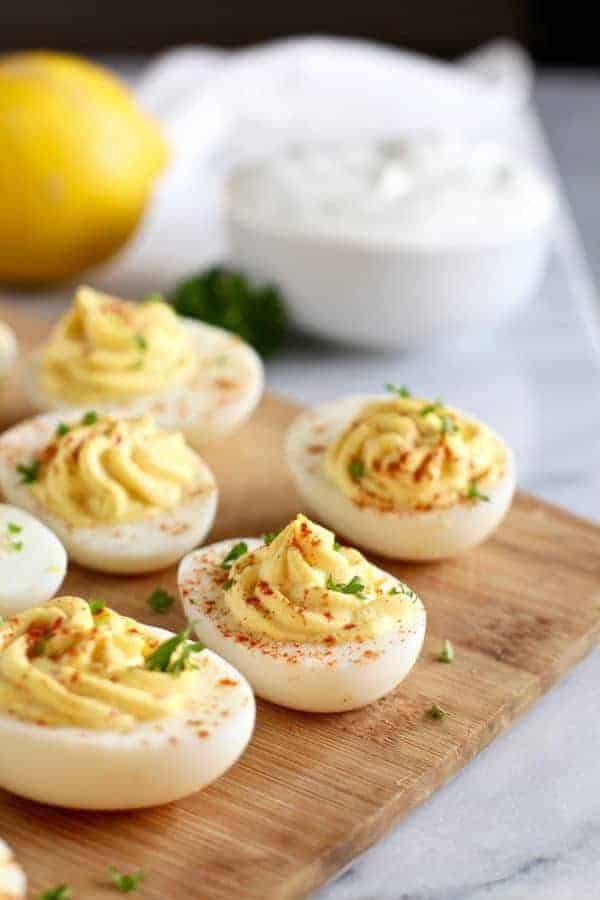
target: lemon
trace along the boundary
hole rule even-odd
[[[105,69],[72,55],[51,52],[31,51],[0,57],[0,281],[15,284],[41,284],[63,280],[111,256],[135,230],[150,195],[154,179],[166,162],[167,148],[157,124],[139,108],[126,88]]]

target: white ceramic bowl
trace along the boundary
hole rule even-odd
[[[259,281],[277,284],[282,290],[295,325],[312,334],[367,347],[392,349],[422,345],[436,338],[447,338],[468,328],[489,326],[505,317],[532,297],[540,281],[548,253],[555,202],[553,190],[536,172],[543,198],[537,211],[514,209],[514,221],[504,221],[496,234],[492,228],[472,239],[459,237],[450,243],[414,241],[409,236],[378,232],[352,233],[352,229],[322,228],[322,221],[312,228],[304,210],[302,223],[271,220],[239,199],[239,179],[244,177],[243,169],[231,177],[226,189],[226,220],[232,264]]]

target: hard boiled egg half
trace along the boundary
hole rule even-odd
[[[26,385],[32,403],[42,411],[82,406],[100,411],[126,408],[128,415],[152,414],[162,427],[181,430],[192,445],[198,447],[235,429],[252,413],[262,394],[264,379],[262,363],[253,349],[238,337],[225,330],[177,316],[170,305],[159,300],[134,304],[85,287],[77,290],[72,308],[58,322],[46,344],[28,359]]]
[[[188,446],[182,434],[161,429],[149,415],[127,419],[118,419],[88,411],[73,418],[50,413],[28,420],[0,436],[0,488],[10,502],[29,511],[49,526],[59,537],[73,561],[104,572],[137,573],[161,569],[178,560],[202,541],[212,525],[217,505],[218,490],[213,475],[199,455]]]
[[[251,737],[255,712],[252,691],[243,677],[224,660],[188,640],[186,631],[176,635],[140,624],[105,607],[101,602],[66,596],[25,611],[0,626],[0,786],[16,794],[48,804],[84,809],[124,810],[167,803],[197,791],[221,776],[240,756]]]
[[[23,871],[16,861],[9,846],[0,838],[0,900],[24,900],[26,893],[26,878]]]
[[[5,618],[35,604],[44,602],[53,596],[62,584],[67,568],[67,556],[64,547],[52,531],[24,510],[5,504],[0,504],[0,617]]]
[[[300,515],[282,531],[263,540],[251,538],[221,542],[189,554],[179,565],[178,582],[185,613],[200,640],[242,671],[258,695],[279,705],[311,712],[335,712],[353,709],[375,701],[396,687],[411,669],[419,654],[425,634],[426,614],[419,597],[398,579],[368,562],[356,549],[341,546],[332,533]]]
[[[479,544],[495,531],[509,508],[515,488],[515,465],[512,451],[495,432],[474,417],[437,400],[412,397],[406,389],[394,387],[387,395],[358,395],[331,402],[302,413],[291,425],[286,440],[286,457],[298,491],[307,504],[322,520],[358,545],[388,557],[409,560],[432,560],[453,556]]]

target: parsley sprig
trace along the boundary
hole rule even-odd
[[[448,664],[453,663],[454,659],[454,649],[452,643],[447,638],[444,642],[443,650],[441,652],[438,658],[440,662]]]
[[[390,382],[386,382],[385,387],[386,391],[393,393],[402,398],[409,398],[412,396],[410,391],[406,385],[399,386]]]
[[[63,884],[47,890],[38,895],[37,900],[71,900],[73,895],[70,887],[66,884]]]
[[[248,552],[248,547],[246,542],[242,541],[235,544],[220,564],[220,568],[228,570],[235,561]]]
[[[84,426],[90,426],[96,423],[98,419],[98,415],[95,410],[90,410],[85,413],[82,418],[80,424]]]
[[[266,533],[264,536],[264,542],[267,546],[271,544],[281,533],[283,529],[281,528]]]
[[[151,593],[147,599],[148,605],[157,613],[162,615],[166,614],[174,602],[174,596],[161,586],[159,586]]]
[[[110,866],[109,871],[113,883],[117,890],[123,893],[128,893],[137,889],[145,876],[143,870],[138,870],[131,874],[121,874],[115,866]]]
[[[199,642],[188,642],[191,626],[187,627],[162,643],[155,651],[146,658],[146,668],[152,671],[161,671],[176,675],[183,671],[186,667],[191,654],[204,650],[205,646]]]
[[[104,610],[106,606],[106,602],[104,600],[96,599],[88,599],[87,602],[90,609],[92,615],[96,615],[100,613]]]
[[[438,409],[444,405],[444,401],[438,396],[434,401],[428,404],[424,405],[420,411],[420,416],[426,416],[430,414],[438,411]]]
[[[333,575],[329,573],[326,584],[327,589],[340,593],[351,595],[354,595],[363,600],[367,599],[364,593],[365,586],[359,576],[353,576],[346,584],[334,581]]]
[[[40,473],[41,461],[38,459],[33,459],[31,463],[27,464],[23,463],[19,463],[16,467],[16,471],[21,475],[21,483],[32,483],[36,481]]]
[[[428,717],[432,719],[438,720],[442,720],[448,716],[448,712],[441,707],[437,703],[433,703],[429,709],[427,713]]]
[[[365,472],[365,463],[361,460],[356,459],[351,461],[348,467],[348,471],[350,475],[354,480],[358,480],[364,476]]]
[[[474,480],[469,483],[466,496],[470,499],[478,500],[484,502],[490,502],[490,497],[486,494],[482,493],[479,489],[476,481]]]

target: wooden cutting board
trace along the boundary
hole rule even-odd
[[[429,565],[383,564],[418,591],[428,608],[429,626],[424,651],[413,673],[394,693],[366,709],[339,715],[302,715],[259,701],[256,734],[241,761],[213,787],[183,801],[149,811],[115,814],[89,814],[46,808],[0,792],[0,835],[10,842],[29,877],[32,895],[57,883],[70,883],[75,900],[116,896],[106,877],[109,863],[127,872],[143,867],[147,875],[142,889],[133,896],[156,900],[304,897],[384,833],[509,726],[589,650],[600,634],[600,528],[522,493],[495,539],[459,560]],[[282,461],[282,436],[298,407],[268,395],[252,421],[227,445],[209,448],[205,454],[222,489],[220,508],[212,539],[261,534],[285,523],[302,507]],[[146,598],[159,583],[174,591],[174,571],[134,578],[103,577],[71,567],[63,591],[103,598],[118,610],[150,623],[180,629],[184,621],[178,608],[164,618],[148,609]],[[16,378],[0,398],[5,423],[26,411]],[[24,344],[45,331],[9,312]],[[457,658],[451,666],[436,661],[445,637],[453,642]],[[426,712],[434,701],[450,713],[443,721],[428,719]]]

